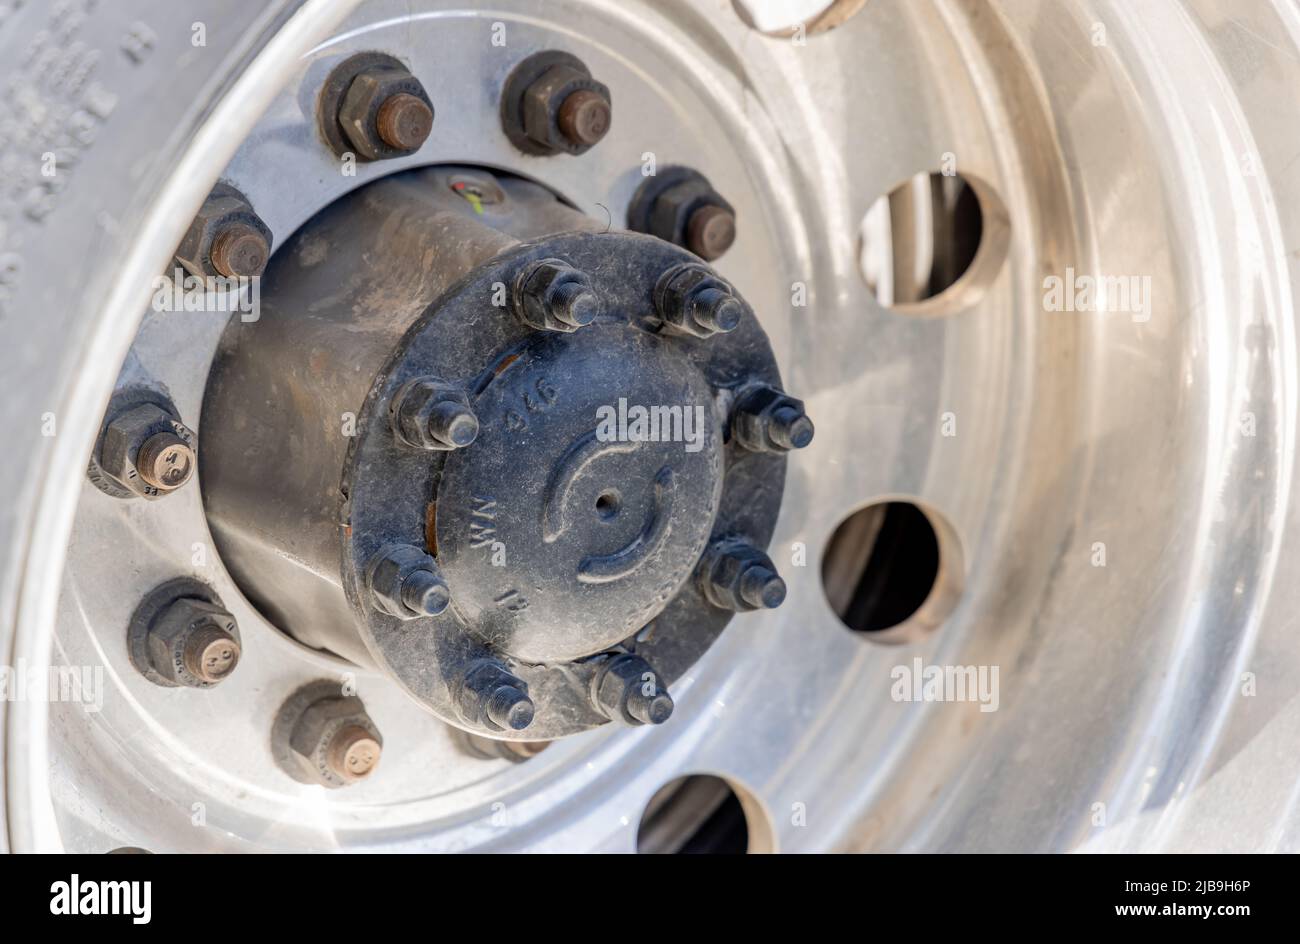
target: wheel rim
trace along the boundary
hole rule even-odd
[[[222,749],[269,727],[269,716],[204,742],[198,731],[215,723],[211,707],[197,708],[188,731],[165,728],[139,681],[115,670],[115,616],[93,613],[94,628],[61,622],[54,650],[75,664],[106,664],[115,695],[94,725],[45,749],[45,705],[11,704],[7,758],[11,840],[16,848],[47,847],[81,823],[86,847],[213,845],[218,829],[179,833],[191,796],[231,841],[314,847],[633,848],[642,808],[661,785],[685,773],[715,773],[745,791],[752,835],[767,831],[777,848],[1143,848],[1187,842],[1206,777],[1236,770],[1237,750],[1273,716],[1237,691],[1260,641],[1278,645],[1284,599],[1273,591],[1289,497],[1295,374],[1287,245],[1295,228],[1268,188],[1295,138],[1269,110],[1258,45],[1244,54],[1217,3],[1103,8],[1104,45],[1092,45],[1094,17],[1062,2],[1060,25],[1048,29],[1030,5],[1009,3],[972,12],[956,4],[875,3],[804,45],[757,36],[724,3],[703,11],[588,3],[574,19],[507,13],[506,69],[531,44],[575,49],[614,87],[649,89],[629,110],[645,124],[621,143],[616,131],[584,161],[527,162],[498,140],[487,86],[440,110],[433,144],[406,165],[465,158],[535,176],[585,209],[618,218],[637,178],[640,141],[669,140],[715,180],[729,180],[738,218],[760,221],[718,265],[758,308],[790,388],[803,392],[820,431],[803,468],[793,463],[772,557],[806,548],[806,567],[787,566],[787,607],[725,634],[677,691],[678,715],[664,728],[559,741],[525,765],[465,766],[444,731],[358,672],[391,741],[442,745],[431,755],[410,748],[388,794],[376,779],[268,834],[301,795],[255,771],[222,769]],[[922,502],[960,546],[960,600],[939,629],[899,649],[856,637],[839,625],[820,589],[821,550],[839,522],[861,504],[893,497]],[[1007,231],[1006,248],[969,270],[960,309],[929,319],[881,309],[857,272],[859,221],[875,198],[951,153]],[[409,20],[366,8],[274,83],[251,70],[224,101],[258,82],[281,90],[226,171],[281,238],[345,188],[405,165],[395,161],[344,182],[302,115],[300,96],[329,54],[390,48],[426,77],[449,65],[420,42],[421,29],[484,31],[483,20],[441,8]],[[169,801],[152,834],[139,807],[91,824],[61,796],[40,816],[47,765],[79,749],[105,766],[104,794],[127,794],[143,772]],[[1150,320],[1123,313],[1044,312],[1042,278],[1067,269],[1151,276]],[[926,664],[1000,667],[999,707],[895,702],[891,672],[917,657]],[[250,656],[264,646],[265,712],[296,679],[348,669],[286,643],[240,600]],[[107,517],[75,533],[64,620],[114,576],[77,557],[118,532]],[[52,533],[28,560],[57,560],[83,481],[72,472],[50,478],[38,515]],[[28,576],[15,651],[32,662],[47,646],[57,584]],[[168,222],[128,270],[153,273],[189,217],[158,209]],[[299,187],[284,188],[264,172],[286,146],[317,162]],[[309,6],[267,50],[288,60],[322,24]],[[1289,8],[1258,7],[1244,31],[1275,36],[1297,25]],[[220,167],[208,156],[176,191],[178,208],[196,204]],[[138,590],[173,572],[184,541],[155,557]],[[113,381],[107,368],[81,382],[86,400],[99,402]],[[730,148],[675,131],[713,120]],[[163,376],[184,412],[198,407],[181,376]],[[202,522],[197,490],[166,503]],[[212,578],[228,602],[240,594],[216,564]],[[147,738],[124,752],[125,732],[144,718]],[[129,519],[139,535],[163,530],[141,513]],[[1257,175],[1242,178],[1239,155],[1258,155]],[[813,298],[806,309],[789,304],[799,281]],[[1291,799],[1271,796],[1267,815],[1285,816]],[[433,765],[442,776],[432,790],[416,774]],[[53,457],[78,465],[68,436]],[[1254,436],[1240,436],[1242,414],[1255,415]],[[899,75],[936,77],[901,89]],[[944,414],[954,414],[957,435],[942,434]],[[1295,65],[1268,62],[1294,82]],[[855,84],[834,78],[850,62]]]

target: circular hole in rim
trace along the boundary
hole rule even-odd
[[[775,847],[774,835],[767,815],[761,803],[748,791],[732,781],[711,774],[692,774],[672,780],[659,789],[647,804],[638,827],[637,852],[641,854],[736,854],[773,852]]]
[[[744,24],[768,37],[783,38],[813,35],[831,30],[842,24],[864,7],[867,0],[732,0],[733,9]]]
[[[905,643],[915,641],[937,628],[952,612],[961,595],[964,567],[960,543],[952,526],[934,510],[906,500],[883,500],[871,503],[847,516],[835,529],[826,545],[821,566],[823,590],[830,606],[847,628],[879,643]]]
[[[860,224],[858,263],[863,280],[881,305],[893,311],[914,316],[949,316],[977,304],[1002,268],[1009,244],[1009,223],[1005,209],[990,186],[977,178],[955,173],[925,172],[906,180],[875,201]]]

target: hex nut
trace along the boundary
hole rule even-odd
[[[469,665],[460,684],[457,696],[457,708],[463,720],[471,726],[494,732],[509,730],[515,731],[525,729],[533,720],[535,708],[528,694],[528,685],[508,671],[501,663],[491,659],[483,659]]]
[[[406,69],[387,66],[373,66],[362,71],[353,78],[339,105],[336,121],[361,160],[375,161],[410,155],[421,147],[431,131],[434,118],[434,108],[422,84]]]
[[[96,459],[98,470],[122,490],[111,492],[122,497],[141,497],[152,501],[181,488],[192,476],[197,464],[194,432],[157,404],[145,403],[126,410],[111,418],[104,429]]]
[[[782,452],[806,447],[814,437],[815,427],[806,413],[803,402],[774,387],[761,385],[744,392],[737,398],[731,417],[730,427],[733,438],[744,448],[757,452]]]
[[[659,676],[646,660],[631,654],[619,654],[606,658],[592,678],[591,698],[594,706],[613,721],[632,726],[647,724],[658,725],[668,720],[674,710],[674,703],[670,695],[658,682]]]
[[[175,254],[176,261],[191,274],[203,278],[259,277],[265,269],[273,240],[271,232],[244,197],[232,188],[220,185],[205,201],[189,227]]]
[[[713,605],[719,608],[739,612],[776,608],[785,600],[786,585],[779,576],[772,561],[764,552],[743,540],[734,538],[717,541],[706,550],[697,569],[697,583],[703,596]]]
[[[241,655],[241,642],[236,619],[204,585],[187,578],[180,578],[162,585],[146,596],[133,615],[128,632],[128,646],[133,665],[150,681],[166,687],[212,688],[234,673]]]
[[[600,313],[601,303],[590,276],[562,260],[553,258],[535,261],[526,266],[517,276],[511,298],[515,315],[523,323],[535,329],[570,333],[594,321]]]
[[[747,306],[734,292],[730,285],[705,266],[693,263],[682,263],[667,270],[659,280],[654,291],[655,311],[662,324],[678,332],[705,339],[717,334],[730,332],[736,328],[747,311]]]
[[[433,557],[420,548],[410,545],[393,544],[385,547],[372,557],[366,568],[366,583],[371,603],[380,611],[403,620],[408,620],[438,615],[446,609],[450,601],[450,591]]]
[[[369,717],[361,700],[357,696],[321,697],[306,706],[293,725],[288,740],[289,753],[303,779],[331,788],[339,788],[359,782],[373,774],[381,758],[383,739],[377,727]]]
[[[586,152],[606,135],[612,122],[612,97],[607,86],[593,78],[582,61],[567,53],[550,50],[533,54],[517,65],[506,80],[501,97],[501,114],[504,132],[516,146],[527,153],[538,155],[568,154],[577,155]]]
[[[736,233],[736,215],[734,207],[715,190],[706,177],[690,168],[671,165],[645,180],[634,195],[628,209],[628,227],[635,231],[644,232],[687,249],[709,262],[719,258],[733,244]]]
[[[412,379],[402,386],[393,397],[389,407],[390,422],[396,436],[408,446],[423,450],[446,451],[467,447],[478,435],[478,422],[464,389],[443,383],[434,378],[425,377]]]

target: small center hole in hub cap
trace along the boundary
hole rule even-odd
[[[615,489],[608,489],[600,494],[596,500],[595,507],[600,519],[609,520],[617,516],[621,508],[621,497]]]

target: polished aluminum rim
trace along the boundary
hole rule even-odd
[[[329,797],[278,777],[263,744],[275,706],[302,680],[349,669],[291,644],[259,619],[211,557],[203,573],[237,609],[247,649],[240,676],[198,702],[150,690],[125,666],[119,628],[142,591],[189,564],[206,535],[196,488],[147,508],[112,503],[79,477],[97,411],[55,442],[31,534],[14,656],[39,661],[53,637],[55,659],[106,666],[105,710],[91,716],[75,705],[9,704],[6,754],[10,841],[16,848],[230,848],[633,849],[642,808],[665,781],[697,771],[725,777],[745,802],[753,847],[912,849],[1292,848],[1294,725],[1287,710],[1294,558],[1281,543],[1289,512],[1296,391],[1290,260],[1300,223],[1286,198],[1298,133],[1277,98],[1300,83],[1299,20],[1289,4],[870,1],[833,29],[776,38],[755,32],[730,4],[569,2],[474,11],[447,4],[366,3],[335,28],[336,5],[310,2],[275,35],[224,97],[157,200],[104,311],[134,311],[201,196],[219,173],[245,192],[281,240],[326,203],[377,174],[422,163],[472,161],[535,177],[589,212],[620,220],[646,155],[699,167],[725,186],[743,224],[735,249],[718,265],[758,310],[790,387],[804,391],[819,437],[792,468],[773,552],[791,588],[785,608],[732,627],[677,690],[678,714],[662,729],[593,733],[557,743],[524,764],[464,758],[445,729],[375,677],[355,677],[387,739],[384,775]],[[916,501],[932,516],[946,551],[939,616],[891,645],[847,632],[822,595],[819,556],[834,528],[854,509],[891,497]],[[859,274],[863,215],[880,195],[949,158],[980,193],[989,226],[983,252],[960,283],[919,311],[884,309]],[[425,82],[439,110],[433,138],[416,157],[344,178],[312,135],[311,90],[336,56],[378,46],[402,57]],[[490,83],[530,50],[553,46],[576,50],[614,90],[615,129],[581,160],[526,159],[510,149],[495,123]],[[222,326],[148,318],[135,348],[136,365],[165,382],[183,411],[197,412],[206,357]],[[925,665],[998,667],[998,706],[896,701],[892,673],[918,659]],[[1070,271],[1149,278],[1148,311],[1045,311],[1043,279]],[[122,317],[97,321],[99,345],[66,402],[102,403],[135,327]],[[178,327],[200,353],[175,354]],[[506,46],[489,44],[495,22],[505,23]],[[73,534],[62,584],[55,565]]]

